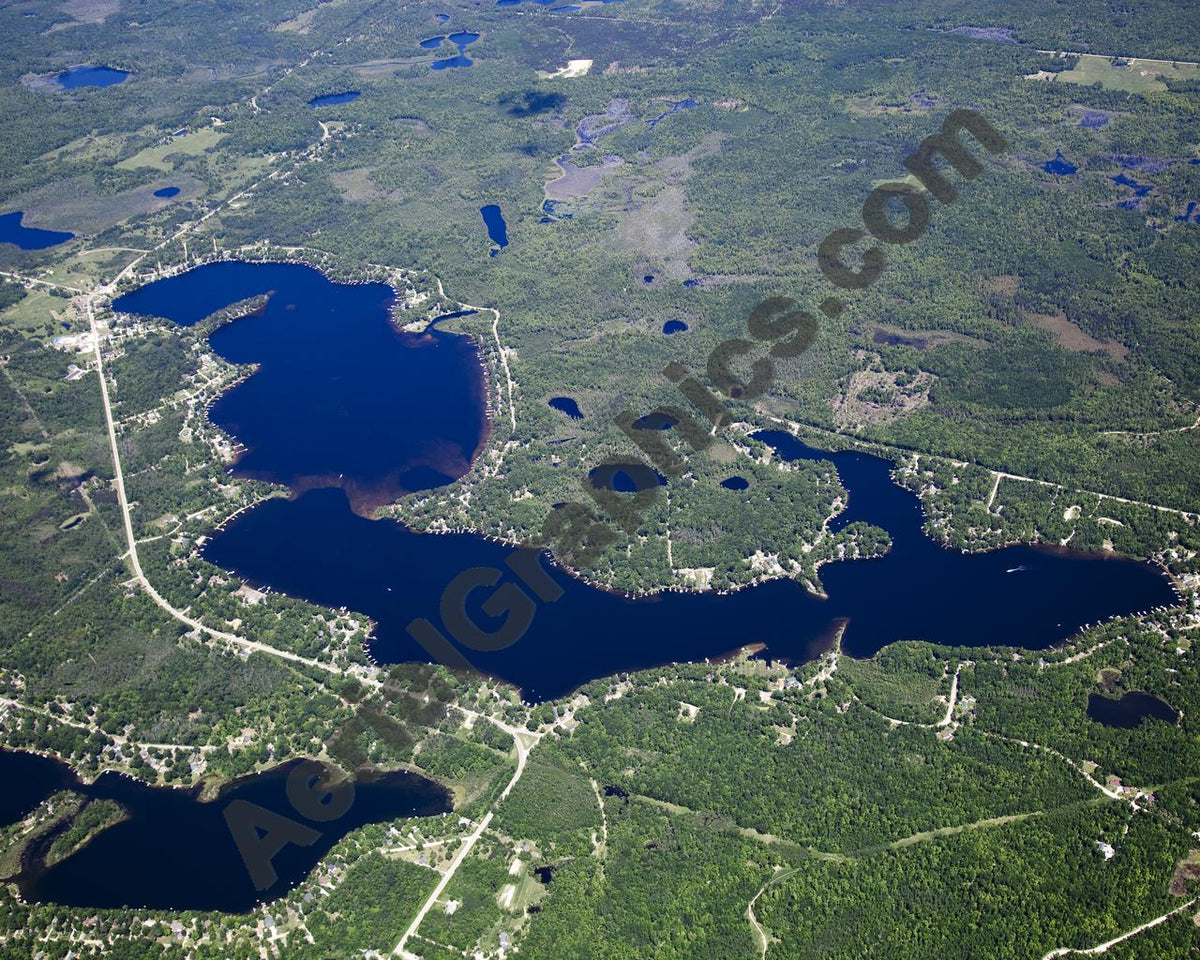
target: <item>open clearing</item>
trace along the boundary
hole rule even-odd
[[[291,32],[301,35],[305,35],[309,33],[318,14],[325,10],[331,9],[346,5],[350,0],[327,0],[317,6],[275,26],[274,30],[281,32]]]
[[[1106,352],[1118,361],[1124,360],[1128,353],[1128,348],[1115,341],[1101,341],[1088,334],[1070,321],[1063,312],[1059,312],[1053,315],[1029,313],[1028,317],[1034,324],[1054,335],[1057,343],[1065,349],[1074,352]]]
[[[575,197],[585,197],[598,186],[606,174],[623,165],[624,161],[619,156],[604,157],[603,163],[580,167],[568,159],[556,158],[555,163],[561,172],[560,176],[545,185],[545,196],[550,199],[565,199]]]
[[[590,59],[576,59],[568,61],[568,65],[552,72],[537,70],[538,76],[542,79],[548,79],[561,77],[566,78],[571,78],[585,76],[590,70],[594,61]]]
[[[143,149],[133,156],[119,162],[116,166],[120,169],[134,169],[144,167],[151,167],[165,171],[174,170],[174,163],[167,158],[177,154],[191,156],[199,155],[217,146],[225,134],[210,127],[206,127],[177,137],[173,137],[167,142]]]
[[[85,24],[96,24],[104,22],[107,17],[117,12],[119,5],[119,0],[64,0],[60,8],[62,12],[71,17],[72,21],[64,21],[53,25],[45,32],[51,32]]]
[[[1078,63],[1071,69],[1056,73],[1042,71],[1028,78],[1058,82],[1072,83],[1089,86],[1098,82],[1105,90],[1120,90],[1132,93],[1165,92],[1167,87],[1161,78],[1181,79],[1200,79],[1200,68],[1197,64],[1154,60],[1132,59],[1128,60],[1089,54],[1083,54],[1078,56]]]

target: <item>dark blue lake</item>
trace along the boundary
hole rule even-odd
[[[288,430],[288,441],[271,444],[268,464],[277,476],[298,475],[310,490],[292,500],[272,499],[240,515],[206,545],[204,558],[255,583],[326,605],[363,612],[377,624],[371,653],[383,663],[433,659],[406,628],[419,617],[443,630],[439,600],[446,586],[465,571],[485,566],[502,572],[517,553],[531,560],[538,555],[467,534],[419,535],[392,520],[369,520],[353,512],[346,492],[413,469],[411,451],[436,446],[444,410],[465,408],[462,437],[450,440],[456,469],[442,471],[443,482],[462,470],[482,431],[478,365],[470,339],[442,333],[427,340],[397,333],[386,320],[387,287],[334,285],[309,268],[287,265],[216,264],[147,286],[118,303],[192,324],[216,308],[265,290],[276,290],[263,313],[221,327],[211,341],[221,355],[262,363],[261,370],[213,406],[219,423],[226,401],[240,396],[236,435],[254,449],[266,429]],[[589,586],[554,567],[547,574],[564,590],[561,599],[538,607],[527,632],[512,646],[492,652],[460,651],[477,670],[517,683],[531,702],[562,696],[587,680],[668,662],[704,660],[749,643],[765,643],[769,656],[805,661],[825,647],[840,621],[849,620],[843,643],[848,654],[866,657],[896,639],[919,638],[954,645],[1008,645],[1039,649],[1064,641],[1089,622],[1178,602],[1174,589],[1157,569],[1145,563],[1037,547],[1017,547],[974,556],[943,549],[924,535],[918,498],[891,482],[888,462],[859,453],[824,454],[785,434],[763,433],[756,436],[787,458],[832,460],[849,492],[849,508],[830,525],[836,530],[859,519],[889,531],[894,547],[883,559],[827,564],[820,573],[830,599],[816,598],[791,579],[771,581],[727,595],[675,593],[634,600]],[[636,470],[619,466],[592,471],[594,483],[620,490],[623,477],[641,489]],[[478,590],[467,607],[474,621],[490,630],[501,623],[479,608],[491,591]],[[348,378],[370,386],[349,394],[352,413],[330,418],[325,408],[340,404]],[[400,397],[381,385],[400,382],[416,385]],[[318,449],[319,470],[307,466],[308,453],[291,445]],[[245,393],[257,381],[269,381],[270,389]],[[330,434],[354,430],[354,443]]]
[[[646,465],[631,462],[598,466],[589,471],[588,476],[593,488],[600,490],[608,490],[625,493],[632,493],[651,489],[656,486],[666,486],[667,478]]]
[[[106,87],[119,84],[129,77],[132,73],[104,66],[88,66],[84,65],[72,68],[58,75],[56,79],[58,83],[63,89],[68,90],[90,87]]]
[[[1061,150],[1056,150],[1056,157],[1043,164],[1043,171],[1059,176],[1070,176],[1076,174],[1078,168],[1065,160]]]
[[[502,249],[509,244],[506,224],[499,205],[492,204],[480,207],[480,211],[486,227],[489,238]]]
[[[0,215],[0,243],[12,243],[22,250],[36,250],[45,249],[65,242],[73,238],[74,234],[68,232],[54,231],[22,226],[23,211]]]
[[[850,496],[850,508],[833,526],[860,519],[884,526],[893,536],[893,550],[882,559],[828,564],[821,571],[830,600],[816,599],[792,580],[776,580],[729,595],[668,593],[653,598],[629,599],[587,586],[554,568],[550,574],[565,592],[560,600],[539,608],[527,633],[508,649],[488,653],[464,652],[477,669],[518,683],[529,701],[561,696],[588,679],[667,662],[715,657],[745,643],[765,642],[769,655],[803,661],[822,649],[841,618],[850,619],[842,643],[849,654],[863,657],[898,639],[921,638],[948,644],[1046,647],[1066,639],[1085,623],[1178,601],[1169,581],[1148,564],[1033,547],[1018,547],[976,556],[945,550],[923,535],[917,498],[892,483],[887,462],[861,454],[832,454]],[[469,535],[421,536],[392,521],[370,521],[353,515],[340,491],[314,491],[293,502],[272,500],[243,515],[207,546],[206,559],[287,593],[368,613],[378,624],[372,653],[387,662],[430,658],[405,628],[416,616],[440,624],[436,598],[455,576],[476,566],[502,570],[515,549]],[[762,435],[790,456],[823,457],[786,435]],[[472,610],[475,621],[490,628],[499,624],[481,610]]]
[[[154,196],[160,198],[170,198],[176,196],[181,192],[179,187],[173,186],[169,186],[164,188],[154,191]]]
[[[720,484],[723,488],[735,491],[741,491],[749,488],[749,482],[744,478],[736,475],[725,479]]]
[[[687,323],[681,320],[673,319],[665,322],[662,328],[662,332],[667,335],[671,335],[689,330]]]
[[[465,571],[480,567],[503,570],[516,549],[469,534],[419,535],[393,521],[370,521],[352,513],[341,490],[315,490],[294,501],[271,500],[242,515],[206,546],[205,558],[248,579],[298,597],[365,612],[377,623],[371,653],[381,662],[435,659],[405,628],[416,618],[426,618],[444,632],[438,602],[448,584]],[[460,651],[477,670],[519,684],[526,700],[539,701],[560,696],[591,679],[666,662],[704,660],[758,640],[771,640],[774,654],[808,660],[822,649],[833,626],[826,603],[809,595],[793,581],[775,581],[730,595],[667,593],[657,597],[633,600],[591,587],[555,568],[546,568],[565,593],[557,602],[539,607],[528,631],[514,644],[497,652]],[[471,617],[490,630],[500,623],[476,607]]]
[[[23,899],[90,908],[140,907],[241,912],[280,897],[310,872],[338,840],[361,825],[406,817],[435,815],[452,810],[450,793],[438,784],[413,773],[399,772],[355,784],[352,805],[340,816],[320,822],[303,817],[287,800],[287,778],[299,760],[229,783],[213,802],[199,802],[196,790],[150,786],[120,774],[105,773],[92,784],[82,784],[66,766],[48,758],[0,749],[0,780],[18,792],[29,810],[56,790],[71,789],[91,799],[114,800],[126,810],[128,819],[104,831],[75,854],[47,869],[41,861],[56,833],[36,844],[26,857],[18,882]],[[231,802],[250,802],[318,833],[309,847],[290,843],[271,859],[278,880],[259,891],[234,841],[224,813]]]
[[[439,486],[464,474],[486,434],[482,369],[471,339],[434,330],[421,334],[402,333],[390,320],[394,291],[382,283],[337,284],[304,265],[221,262],[150,284],[113,302],[115,310],[163,317],[190,326],[217,310],[258,294],[272,293],[264,310],[218,328],[209,339],[214,351],[231,362],[261,364],[256,373],[214,401],[209,416],[247,447],[234,468],[237,475],[286,484],[295,491],[334,485],[346,490],[356,508],[365,511],[407,492]]]
[[[461,68],[466,68],[472,66],[473,60],[461,54],[452,57],[436,60],[431,64],[431,68],[435,70],[441,70]]]
[[[869,655],[891,640],[918,638],[945,644],[1006,645],[1042,649],[1068,637],[1084,625],[1122,614],[1178,603],[1178,596],[1167,577],[1149,563],[1043,546],[1017,546],[984,553],[967,554],[941,547],[923,533],[923,510],[917,497],[891,481],[889,462],[858,452],[832,453],[813,450],[785,432],[765,431],[752,435],[773,448],[783,459],[831,460],[849,494],[849,508],[829,524],[834,531],[860,520],[889,531],[893,547],[880,559],[829,564],[821,568],[821,578],[833,606],[851,620],[843,637],[844,648],[853,656]]]
[[[1089,695],[1086,713],[1089,718],[1107,726],[1125,729],[1130,729],[1140,726],[1144,721],[1152,719],[1175,725],[1179,718],[1178,712],[1166,702],[1151,694],[1139,691],[1131,691],[1118,698],[1093,693]]]
[[[422,40],[419,45],[425,49],[437,49],[445,42],[450,42],[458,48],[458,54],[454,57],[436,60],[431,65],[432,69],[439,70],[470,67],[474,61],[465,55],[466,48],[479,39],[481,34],[466,31],[461,31],[442,37],[435,37]]]
[[[314,108],[341,104],[352,102],[361,96],[361,91],[352,90],[318,96],[308,101],[308,105]]]
[[[553,397],[548,401],[548,405],[554,409],[564,414],[569,418],[573,420],[579,420],[583,419],[583,415],[578,406],[577,402],[573,399],[569,397]]]
[[[0,776],[6,787],[0,794],[0,827],[12,825],[22,819],[35,809],[41,802],[56,792],[67,788],[76,782],[76,778],[68,766],[56,760],[31,753],[0,748]]]
[[[676,422],[674,418],[667,414],[661,413],[653,412],[640,417],[633,422],[633,428],[640,430],[667,430],[672,428]]]

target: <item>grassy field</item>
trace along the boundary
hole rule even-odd
[[[38,339],[44,339],[68,332],[60,323],[68,319],[69,301],[52,295],[49,289],[44,287],[35,287],[29,291],[24,299],[4,312],[0,327],[11,329],[26,337]]]
[[[175,168],[175,162],[171,158],[177,155],[194,156],[207,152],[219,144],[225,134],[208,126],[177,137],[173,137],[167,142],[143,149],[136,154],[118,163],[116,168],[130,170],[145,167],[150,167],[168,172]]]
[[[1095,55],[1080,55],[1078,64],[1072,69],[1055,74],[1051,79],[1055,82],[1063,82],[1088,86],[1099,83],[1103,89],[1138,93],[1163,92],[1168,88],[1161,78],[1185,80],[1200,79],[1200,64],[1140,59],[1124,60]]]

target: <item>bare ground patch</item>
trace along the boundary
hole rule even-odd
[[[695,215],[687,209],[683,188],[677,185],[668,185],[652,198],[641,202],[626,213],[614,231],[612,243],[618,250],[629,255],[642,257],[662,265],[662,273],[673,279],[686,278],[689,274],[688,258],[696,243],[687,236],[687,230],[694,221]]]
[[[694,164],[697,160],[719,154],[725,133],[714,131],[704,136],[694,147],[682,154],[664,157],[655,164],[668,178],[670,182],[681,182],[689,178],[694,171]]]
[[[928,115],[932,108],[931,102],[919,97],[913,97],[907,100],[889,100],[874,96],[850,98],[845,101],[845,110],[854,116],[873,117],[898,114]]]
[[[324,10],[345,5],[350,0],[324,0],[319,5],[275,26],[274,30],[281,32],[291,32],[301,35],[305,35],[309,33],[312,27],[315,17]]]
[[[433,58],[429,56],[411,56],[413,57],[373,60],[347,66],[348,68],[358,75],[367,78],[392,73],[402,68],[430,63]]]
[[[720,153],[723,133],[710,133],[685,153],[662,158],[652,167],[665,178],[666,185],[649,199],[633,199],[614,232],[612,243],[620,252],[640,257],[660,266],[657,272],[671,279],[686,279],[691,273],[688,258],[697,244],[686,235],[696,216],[687,208],[683,183],[693,174],[695,161]]]
[[[613,170],[625,164],[620,156],[606,156],[601,163],[587,166],[578,166],[569,159],[556,159],[555,163],[560,171],[560,176],[545,185],[545,196],[549,199],[566,199],[576,197],[585,197],[598,186],[604,177]]]
[[[1187,884],[1191,881],[1200,879],[1200,850],[1191,850],[1188,857],[1178,863],[1173,877],[1168,888],[1171,894],[1178,897],[1187,896]]]
[[[589,72],[594,62],[592,59],[574,59],[568,61],[567,66],[559,68],[552,72],[540,70],[536,71],[541,79],[551,79],[560,77],[567,78],[574,78],[584,76]]]
[[[874,369],[854,371],[840,394],[830,401],[835,423],[840,429],[855,430],[867,425],[889,423],[909,415],[929,403],[929,392],[935,377],[925,372],[910,378],[905,373]]]
[[[1128,348],[1115,341],[1099,341],[1069,321],[1064,312],[1060,311],[1054,315],[1030,313],[1026,314],[1027,318],[1037,326],[1053,334],[1058,344],[1064,348],[1073,352],[1105,352],[1118,361],[1123,361],[1129,353]]]
[[[385,195],[375,183],[371,177],[372,169],[363,167],[350,170],[334,172],[330,178],[345,200],[359,202],[380,199]]]
[[[110,16],[118,11],[119,5],[119,0],[65,0],[60,6],[61,11],[71,17],[73,21],[57,23],[51,26],[46,32],[53,32],[78,25],[102,23]]]
[[[984,281],[985,287],[989,293],[997,295],[1010,296],[1015,294],[1020,284],[1019,276],[1012,274],[1002,274],[988,278]]]
[[[951,342],[965,342],[982,343],[973,338],[949,331],[933,329],[909,330],[883,324],[879,324],[871,328],[871,336],[872,342],[879,345],[896,346],[908,346],[922,351],[936,348]]]
[[[402,117],[395,120],[397,124],[406,128],[414,134],[421,137],[433,136],[433,131],[425,121],[416,117]]]

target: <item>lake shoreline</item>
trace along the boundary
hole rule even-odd
[[[128,773],[105,770],[90,778],[81,777],[70,762],[45,751],[0,748],[0,765],[24,769],[34,785],[26,812],[16,813],[6,828],[26,824],[26,836],[14,835],[5,859],[16,870],[3,880],[15,889],[21,903],[52,903],[92,910],[121,906],[165,911],[198,910],[241,915],[287,896],[296,883],[308,879],[340,839],[369,824],[449,816],[459,807],[455,786],[407,764],[373,768],[374,778],[354,777],[353,802],[337,818],[313,817],[298,810],[291,800],[290,771],[315,758],[300,755],[236,777],[213,779],[189,786],[150,784]],[[233,804],[316,828],[316,844],[307,855],[296,851],[277,865],[281,874],[266,888],[253,886],[247,873],[233,887],[194,880],[189,873],[178,874],[159,853],[164,844],[177,843],[183,852],[226,871],[240,869],[243,859],[230,811],[240,811]],[[97,803],[103,818],[82,824],[77,819]],[[47,759],[49,769],[28,766],[21,758]],[[164,889],[143,871],[171,878]],[[60,799],[52,811],[44,805]]]
[[[656,654],[630,647],[626,652],[593,653],[566,669],[534,665],[530,659],[540,644],[548,643],[550,623],[565,616],[580,616],[585,609],[606,610],[635,626],[661,621],[665,616],[691,618],[693,608],[669,601],[671,595],[729,597],[779,581],[790,581],[801,589],[795,594],[788,588],[768,589],[761,602],[801,614],[803,627],[827,636],[826,616],[849,616],[859,630],[851,630],[850,649],[867,658],[889,643],[911,637],[926,637],[939,644],[962,646],[962,638],[971,639],[965,620],[960,627],[948,611],[938,614],[923,612],[897,596],[908,619],[885,631],[875,622],[860,587],[892,574],[883,571],[844,582],[842,589],[827,591],[820,575],[825,564],[837,559],[892,559],[884,571],[896,571],[896,534],[905,530],[905,551],[911,552],[914,539],[926,548],[922,554],[934,570],[946,566],[938,558],[950,557],[956,552],[926,532],[924,504],[916,493],[898,481],[895,460],[856,450],[857,459],[846,462],[861,465],[850,472],[853,480],[842,474],[842,464],[834,452],[803,446],[805,459],[832,462],[848,495],[839,511],[822,525],[827,532],[831,519],[844,516],[863,495],[869,513],[872,503],[893,502],[900,499],[903,509],[881,521],[878,516],[860,516],[859,520],[889,534],[893,544],[882,553],[850,542],[844,556],[828,556],[796,563],[798,570],[789,570],[776,563],[749,572],[749,580],[712,590],[685,583],[665,583],[631,591],[596,582],[559,561],[550,551],[550,568],[557,567],[594,596],[590,599],[579,595],[570,615],[559,611],[538,616],[551,618],[534,632],[540,638],[503,661],[486,656],[480,657],[479,672],[496,679],[507,677],[507,683],[535,701],[556,700],[591,679],[728,654],[768,630],[757,601],[743,600],[734,606],[714,606],[710,598],[702,608],[718,618],[695,624],[696,633],[690,647],[677,640],[665,642]],[[404,629],[416,610],[410,602],[420,596],[437,598],[457,574],[492,557],[492,566],[504,561],[504,554],[478,549],[475,544],[497,544],[509,549],[530,547],[517,537],[484,532],[463,521],[452,527],[439,516],[419,527],[404,516],[405,504],[393,502],[364,516],[362,508],[355,509],[353,489],[344,484],[328,484],[329,477],[295,473],[289,480],[278,484],[298,510],[242,511],[236,527],[227,518],[217,527],[225,536],[224,547],[213,551],[210,540],[199,555],[255,587],[272,590],[331,610],[351,608],[362,613],[369,627],[362,651],[370,663],[377,665],[424,658]],[[1043,606],[1034,610],[1029,623],[1037,629],[1020,649],[1050,650],[1069,645],[1080,631],[1104,620],[1150,609],[1150,602],[1127,610],[1114,603],[1101,604],[1089,618],[1090,608],[1079,600],[1058,600],[1051,585],[1039,586],[1023,577],[1021,586],[1002,576],[993,589],[1036,597]],[[292,255],[282,260],[267,250],[254,259],[241,255],[204,258],[199,267],[215,262],[241,264],[252,267],[273,263],[309,269],[332,285],[380,283],[390,292],[390,324],[394,332],[402,283],[408,305],[424,304],[429,294],[418,299],[406,273],[375,265],[349,270],[319,258],[295,256],[300,248],[283,248]],[[453,480],[435,481],[433,497],[453,498],[483,479],[482,468],[494,466],[485,451],[503,452],[495,426],[495,409],[482,395],[468,398],[480,415],[477,438],[466,469]],[[492,387],[499,388],[499,381],[490,375],[484,343],[470,333],[453,332],[449,337],[470,336],[472,353],[463,355],[464,360],[473,355],[479,364],[478,387],[490,401]],[[261,543],[264,536],[271,542],[294,540],[288,560],[272,559],[250,543],[256,536]],[[408,536],[419,538],[422,533],[459,533],[464,540],[435,548],[415,546]],[[1029,552],[1024,556],[1059,556],[1086,559],[1081,552],[1035,543],[1021,546]],[[778,654],[806,660],[813,656],[799,635],[780,642]],[[661,608],[650,602],[639,612],[601,602],[602,595],[630,601],[665,600]],[[271,524],[313,524],[322,539],[311,541],[299,528],[291,538],[281,527],[271,533]],[[349,500],[350,513],[371,527],[377,518],[395,519],[399,527],[395,534],[358,525],[345,512]],[[425,566],[424,575],[392,577],[397,563]],[[312,499],[306,495],[329,487],[340,489],[345,500],[339,503],[326,497]],[[450,301],[437,277],[438,297],[428,306],[435,315]],[[1061,610],[1062,630],[1054,634],[1054,617],[1047,623],[1041,622],[1050,608]],[[745,627],[736,628],[728,618],[736,608],[751,618]],[[158,272],[160,278],[195,270],[198,265],[186,264]],[[228,354],[237,357],[260,357],[266,340],[259,335],[254,351]],[[374,572],[363,569],[350,573],[379,551],[374,562],[385,564]],[[150,305],[168,319],[173,316],[165,307],[171,301],[150,299]],[[987,554],[1005,549],[1004,545],[991,544],[979,551],[961,550],[962,554]],[[357,559],[347,556],[330,566],[329,557],[344,550],[361,554]],[[194,306],[191,313],[174,314],[175,322],[193,325],[189,318],[199,312]],[[243,289],[255,289],[240,273],[228,274]],[[305,570],[297,568],[300,557],[316,549]],[[1142,596],[1165,597],[1165,592],[1146,589],[1143,578]],[[741,429],[752,431],[750,438],[760,441],[753,424],[740,424]],[[1172,600],[1179,601],[1179,590],[1170,579]],[[304,321],[322,329],[323,323],[314,317]],[[209,342],[208,347],[223,357],[226,353]],[[976,645],[1001,642],[980,638]],[[859,565],[836,565],[860,572]],[[458,302],[459,309],[480,309]],[[435,556],[443,566],[429,565]],[[1103,560],[1117,559],[1115,555],[1103,554]],[[1026,614],[1014,614],[1014,624]],[[780,434],[797,441],[796,434]],[[337,309],[331,298],[327,309]],[[395,588],[398,592],[394,598],[387,597]],[[1012,565],[1015,569],[1022,561],[1014,559]],[[1119,572],[1106,579],[1119,580]],[[917,520],[915,531],[910,529],[913,519]],[[861,633],[865,642],[854,642]],[[802,598],[818,601],[814,606]],[[158,296],[170,297],[164,289]],[[312,579],[321,574],[326,580]]]
[[[75,781],[62,786],[63,790],[94,787],[98,779],[106,774],[119,775],[148,788],[177,791],[191,796],[200,803],[211,803],[219,801],[231,791],[261,775],[298,762],[307,761],[337,766],[336,762],[308,754],[296,754],[281,760],[273,760],[258,764],[250,771],[232,776],[221,774],[206,776],[190,784],[174,784],[148,780],[128,767],[105,762],[93,773],[84,773],[70,758],[51,748],[30,746],[14,747],[0,743],[0,754],[27,754],[53,761],[61,766]],[[441,778],[410,763],[390,764],[372,764],[372,769],[381,775],[406,773],[428,780],[452,791],[452,787]],[[192,748],[197,752],[210,744],[202,744]]]
[[[108,305],[113,312],[164,320],[174,325],[171,319],[112,308],[116,301],[155,282],[164,281],[213,265],[236,263],[307,267],[335,286],[381,284],[391,289],[391,299],[387,309],[389,325],[398,336],[418,338],[430,335],[442,309],[437,303],[449,303],[461,317],[477,309],[446,296],[439,278],[426,274],[438,291],[438,300],[430,303],[429,314],[419,330],[407,329],[420,321],[404,317],[404,311],[433,298],[414,301],[407,292],[421,293],[410,281],[417,276],[411,271],[374,264],[356,268],[337,259],[284,255],[306,248],[281,246],[256,256],[243,247],[237,251],[203,255],[192,261],[167,265],[139,276],[126,278]],[[309,490],[333,486],[345,490],[357,515],[374,520],[381,511],[396,504],[399,498],[425,490],[409,491],[385,476],[365,489],[325,482],[334,479],[333,473],[304,475],[285,483],[253,471],[244,471],[237,476],[285,489],[292,500]],[[491,352],[483,336],[469,330],[436,330],[438,336],[468,338],[479,365],[479,377],[472,396],[479,407],[481,427],[480,438],[468,460],[466,471],[445,487],[466,478],[493,444],[495,421],[491,390],[499,386],[499,378],[487,362]],[[205,349],[215,356],[221,357],[210,341],[214,333],[238,320],[262,315],[275,291],[253,295],[221,308],[188,326],[205,342]],[[249,369],[212,397],[205,410],[209,424],[229,440],[229,449],[236,454],[228,465],[235,470],[254,450],[240,438],[211,418],[211,409],[257,373],[260,363],[235,364]],[[236,513],[224,518],[218,526],[228,523]]]

